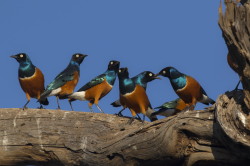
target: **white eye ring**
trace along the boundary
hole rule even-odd
[[[112,61],[110,63],[112,66],[114,62]]]
[[[19,57],[22,58],[25,56],[22,54],[20,54]]]
[[[76,58],[79,58],[79,54],[76,54]]]
[[[121,70],[119,70],[119,73],[121,73]]]
[[[166,71],[163,71],[163,74],[166,74]]]
[[[151,73],[149,73],[150,78],[152,76],[154,75]]]

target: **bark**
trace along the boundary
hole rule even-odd
[[[248,1],[244,1],[240,2],[245,5],[241,5],[236,2],[232,0],[225,0],[225,4],[226,8],[225,12],[222,11],[222,6],[220,6],[219,11],[219,25],[222,31],[223,37],[228,48],[229,55],[234,63],[233,66],[237,67],[234,69],[240,77],[244,90],[245,100],[245,104],[250,111],[250,42],[249,38],[250,30],[250,4]]]

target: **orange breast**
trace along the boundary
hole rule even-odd
[[[198,100],[202,98],[201,87],[199,83],[193,78],[189,76],[185,77],[187,78],[187,82],[185,87],[181,89],[176,91],[177,95],[183,100],[184,100],[184,102],[190,105],[190,104],[194,105],[196,104]]]
[[[98,104],[98,102],[99,100],[110,92],[112,88],[112,86],[108,84],[108,82],[106,80],[101,83],[85,91],[86,92],[85,95],[85,99],[92,102],[96,104]]]
[[[40,94],[44,91],[44,76],[41,71],[37,68],[36,69],[34,75],[30,77],[23,78],[19,78],[19,80],[21,87],[26,94],[27,98],[29,99],[30,97],[38,99],[40,98]]]
[[[59,98],[62,97],[66,96],[64,95],[68,95],[72,93],[73,93],[74,90],[79,80],[79,76],[77,71],[74,72],[73,80],[66,82],[61,88],[61,90],[59,94],[58,93]]]
[[[123,99],[123,101],[127,107],[131,109],[137,113],[141,113],[146,114],[146,111],[150,105],[150,103],[144,88],[139,85],[136,85],[136,87],[134,91],[132,93],[124,95],[122,96],[126,99]]]

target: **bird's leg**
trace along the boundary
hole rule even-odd
[[[128,124],[131,124],[135,118],[136,116],[136,112],[132,109],[130,107],[130,109],[132,116],[128,122]]]
[[[88,103],[88,106],[91,112],[94,113],[92,106],[92,103]]]
[[[193,111],[196,105],[197,101],[194,97],[192,100],[192,103],[190,103],[189,108],[189,110]]]
[[[186,106],[183,110],[183,112],[185,112],[191,110],[191,111],[195,109],[194,108],[195,106],[191,104],[191,105]]]
[[[145,114],[143,114],[143,118],[142,122],[144,125],[145,118]],[[137,115],[138,115],[138,114],[137,113]]]
[[[59,98],[60,97],[56,96],[58,108],[56,109],[61,110],[59,103]]]
[[[100,111],[100,112],[104,113],[104,111],[100,108],[98,104],[95,104],[96,106]]]
[[[238,87],[241,81],[239,79],[239,81],[236,86],[234,90],[235,91],[239,90],[238,89]]]
[[[40,102],[40,107],[37,108],[42,109],[43,109],[43,107],[41,103]]]
[[[190,107],[189,105],[189,110],[193,111],[195,107],[195,105],[191,105]]]
[[[124,108],[118,112],[117,115],[121,117],[123,117],[122,112],[126,109]]]
[[[141,120],[141,118],[138,113],[137,115],[136,113],[138,120]],[[145,119],[145,114],[144,117]]]
[[[135,116],[132,116],[128,122],[129,125],[131,125],[131,124],[135,118]]]
[[[73,108],[72,104],[70,100],[68,100],[69,103],[72,111],[74,111]]]
[[[30,101],[29,99],[23,107],[23,110],[28,108],[27,107],[27,106]]]

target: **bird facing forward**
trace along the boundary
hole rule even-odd
[[[27,101],[23,107],[23,109],[27,108],[28,103],[29,103],[31,98],[32,98],[40,99],[39,102],[40,102],[40,108],[42,108],[42,105],[48,105],[49,103],[46,97],[42,99],[39,98],[41,97],[40,96],[44,91],[44,76],[40,69],[38,68],[34,65],[33,64],[28,55],[24,53],[20,53],[12,56],[10,57],[13,58],[17,60],[19,62],[18,75],[19,82],[22,89],[25,93],[26,95]]]
[[[120,101],[121,105],[125,108],[129,108],[130,112],[131,110],[132,117],[129,122],[129,124],[131,124],[137,113],[141,113],[144,115],[143,118],[143,122],[145,118],[145,114],[151,121],[153,121],[157,120],[157,116],[151,116],[151,115],[154,111],[152,108],[149,100],[145,90],[141,85],[137,84],[130,78],[129,77],[128,69],[126,68],[120,68],[118,72],[119,84],[120,97]],[[148,77],[156,77],[156,75],[150,72]]]

